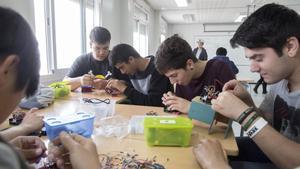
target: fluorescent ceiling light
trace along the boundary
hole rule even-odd
[[[176,3],[178,7],[187,7],[188,5],[188,4],[187,0],[175,0]]]
[[[247,15],[246,14],[242,14],[238,16],[238,18],[233,22],[242,22],[246,19]]]

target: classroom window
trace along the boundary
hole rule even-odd
[[[37,39],[39,43],[39,47],[41,58],[41,68],[40,73],[41,75],[52,74],[61,69],[69,68],[75,59],[80,55],[87,52],[89,49],[89,33],[94,25],[94,1],[100,2],[97,0],[34,0],[35,24],[35,31]]]
[[[48,70],[47,57],[46,36],[46,30],[45,26],[46,22],[46,18],[44,17],[45,9],[45,5],[44,1],[39,0],[35,0],[34,2],[35,8],[34,7],[35,19],[35,29],[37,40],[39,43],[40,58],[41,64],[40,74],[43,75],[48,74]]]
[[[91,30],[93,29],[94,25],[94,19],[95,21],[94,12],[94,2],[92,1],[88,1],[86,5],[85,11],[86,31],[85,30],[86,34],[86,50],[89,51],[90,47],[89,35]]]
[[[55,44],[57,60],[57,67],[58,69],[62,68],[66,68],[70,67],[74,60],[81,52],[81,35],[80,8],[80,4],[79,0],[54,0],[55,28],[55,33],[56,37],[55,40]],[[73,19],[77,17],[79,19]]]
[[[147,12],[142,9],[141,7],[136,4],[134,10],[134,22],[133,41],[133,47],[138,51],[140,55],[144,57],[148,55],[148,16]]]

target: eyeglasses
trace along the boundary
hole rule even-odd
[[[82,100],[84,103],[99,104],[101,103],[110,104],[110,99],[103,99],[105,100],[94,98],[82,98]]]

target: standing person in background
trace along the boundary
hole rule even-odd
[[[240,72],[239,71],[239,70],[234,63],[234,62],[229,59],[229,57],[227,57],[227,52],[226,48],[222,47],[219,47],[216,51],[216,56],[212,59],[215,59],[225,62],[230,68],[235,75]]]
[[[197,42],[197,46],[198,45],[193,51],[193,53],[196,57],[197,58],[200,60],[206,61],[208,58],[206,50],[203,46],[204,44],[203,40],[199,39]]]
[[[260,85],[262,84],[263,90],[263,92],[261,93],[266,94],[267,92],[267,84],[264,80],[262,76],[261,76],[259,80],[257,82],[253,90],[254,90],[254,91],[257,95],[257,90]]]

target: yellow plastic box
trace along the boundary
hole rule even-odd
[[[144,135],[148,145],[151,146],[189,146],[190,142],[193,125],[192,121],[188,118],[183,117],[179,117],[171,116],[173,117],[161,116],[157,116],[153,117],[146,117],[144,120]]]

